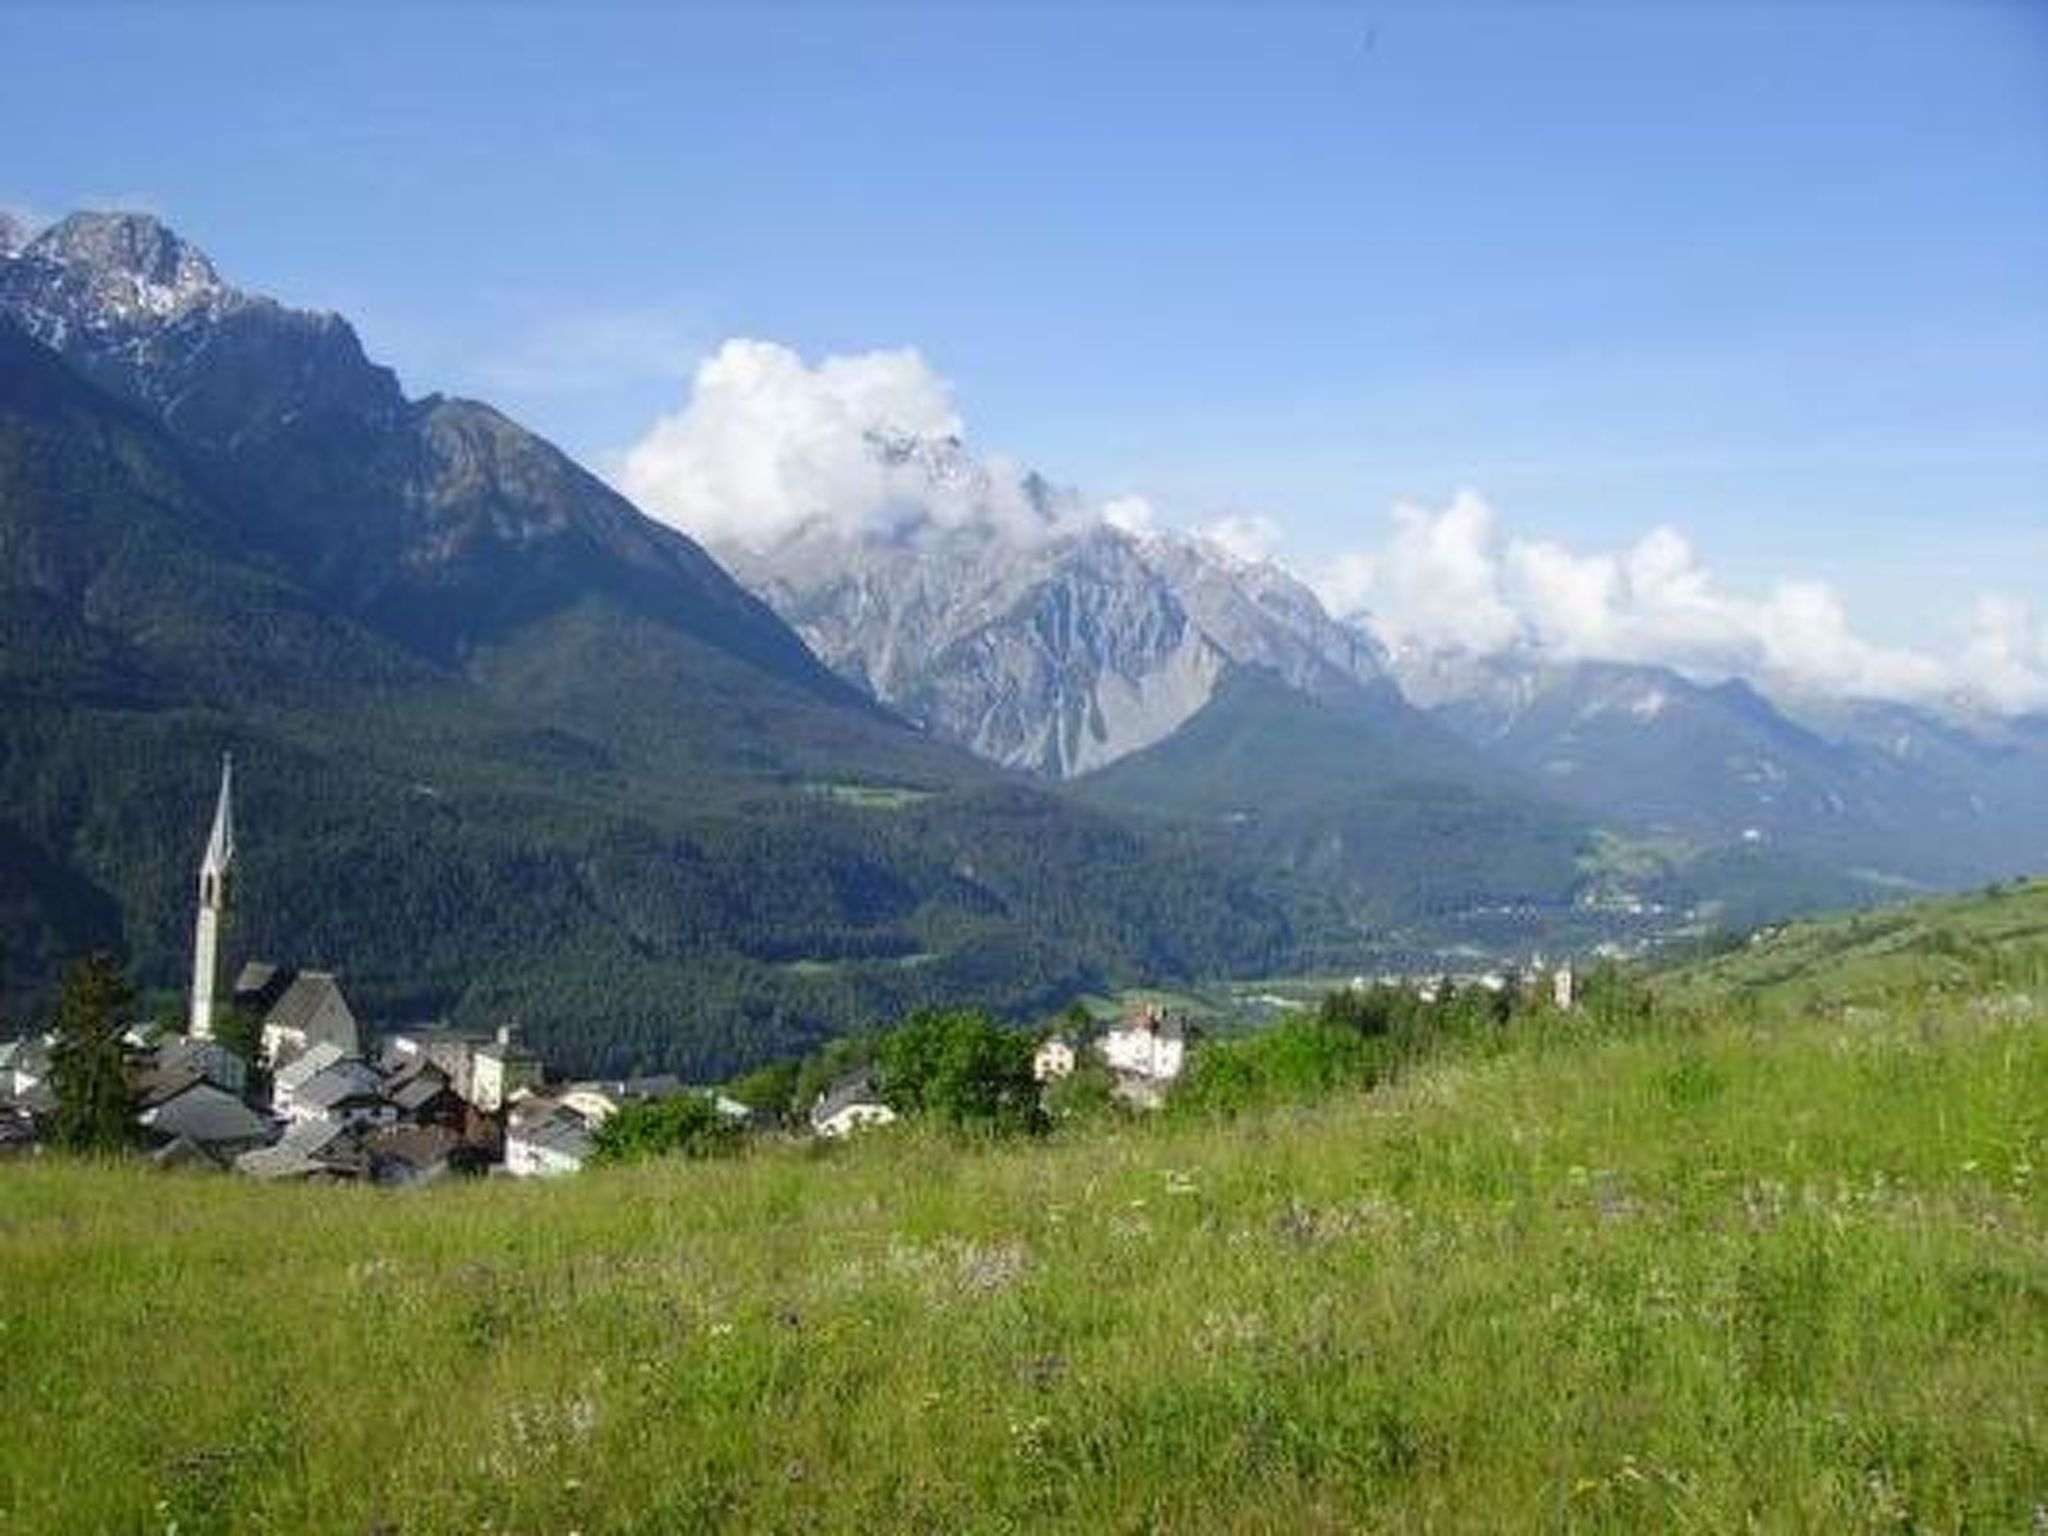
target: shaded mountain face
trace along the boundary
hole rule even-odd
[[[125,951],[146,985],[177,986],[185,970],[192,869],[221,749],[235,750],[247,837],[239,948],[342,969],[370,1018],[518,1019],[564,1070],[722,1072],[923,1003],[972,1001],[1010,1010],[1049,1009],[1082,988],[1281,962],[1305,904],[1224,853],[1015,787],[973,756],[924,737],[821,665],[786,626],[686,539],[652,523],[538,439],[481,405],[404,398],[343,323],[240,294],[153,220],[81,215],[0,260],[0,901],[0,1006],[10,1015],[47,991],[59,961],[92,943]]]
[[[0,314],[57,351],[86,378],[153,414],[185,447],[234,513],[248,546],[276,554],[322,593],[418,652],[459,665],[598,594],[620,624],[741,658],[781,683],[842,704],[857,702],[784,627],[687,538],[649,519],[549,445],[484,405],[434,396],[409,402],[391,372],[368,361],[352,329],[340,316],[300,312],[227,286],[207,260],[154,219],[135,214],[73,214],[0,263]]]
[[[1788,849],[1832,866],[1915,883],[1953,884],[2023,872],[2048,860],[2048,762],[2027,745],[2024,722],[1963,727],[1907,705],[1810,701],[1795,717],[1740,680],[1704,685],[1660,667],[1609,663],[1545,663],[1510,655],[1492,657],[1399,655],[1392,668],[1408,694],[1492,758],[1526,773],[1550,794],[1636,832],[1677,836],[1705,844],[1760,844]]]
[[[1092,520],[1032,476],[1018,501],[1040,513],[1036,524],[1012,516],[920,522],[857,536],[816,525],[768,551],[726,550],[724,556],[835,669],[934,732],[1000,764],[1059,779],[1091,772],[1169,736],[1205,707],[1232,667],[1259,666],[1316,698],[1346,697],[1382,675],[1377,650],[1361,632],[1331,621],[1311,592],[1276,567],[1241,561],[1205,541],[1169,533],[1132,533]],[[948,444],[917,450],[952,493],[986,473]],[[908,455],[901,444],[878,444],[877,452]]]
[[[1385,682],[1336,698],[1317,699],[1270,671],[1249,667],[1233,670],[1202,709],[1175,734],[1080,781],[1074,791],[1089,802],[1130,812],[1191,817],[1223,828],[1241,845],[1343,895],[1355,917],[1375,927],[1443,921],[1503,903],[1568,911],[1582,882],[1580,859],[1591,843],[1592,821],[1520,789],[1513,773],[1491,765],[1462,740],[1415,711]]]

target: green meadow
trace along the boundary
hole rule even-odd
[[[842,1149],[765,1145],[735,1162],[640,1164],[542,1186],[484,1182],[405,1192],[280,1186],[45,1160],[0,1169],[0,1532],[1234,1531],[2031,1531],[2048,1518],[2048,997],[2022,987],[1927,992],[1910,975],[1855,1006],[1671,1007],[1620,1036],[1562,1017],[1411,1068],[1385,1086],[1213,1120],[1101,1121],[1001,1145],[890,1131]]]

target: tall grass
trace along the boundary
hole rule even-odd
[[[2027,1530],[2048,1498],[2048,1246],[2040,1182],[2048,1136],[2048,1039],[2029,1013],[1962,1008],[1857,1023],[1716,1024],[1600,1041],[1549,1033],[1484,1058],[1422,1063],[1390,1087],[1213,1123],[1150,1123],[994,1148],[888,1133],[835,1154],[771,1149],[732,1164],[635,1166],[547,1186],[492,1184],[408,1192],[282,1188],[57,1162],[0,1169],[0,1532],[154,1531],[1225,1530]]]

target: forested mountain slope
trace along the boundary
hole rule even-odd
[[[1286,956],[1308,903],[1169,831],[1140,831],[1014,785],[966,754],[927,739],[838,679],[689,541],[652,523],[537,439],[480,405],[404,399],[334,317],[304,316],[235,292],[159,224],[126,216],[70,219],[0,266],[0,787],[5,789],[0,1006],[17,1014],[45,995],[60,957],[97,943],[124,950],[149,985],[182,983],[193,864],[220,750],[237,752],[245,832],[241,949],[341,968],[370,1016],[518,1017],[562,1067],[722,1069],[925,999],[968,997],[1018,1009],[1050,1006],[1072,989],[1146,974],[1267,964]]]

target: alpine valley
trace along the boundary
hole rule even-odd
[[[484,403],[405,393],[343,321],[242,292],[155,218],[86,212],[0,244],[0,1011],[46,999],[62,957],[105,945],[151,986],[175,985],[186,953],[190,869],[222,751],[234,752],[245,833],[245,948],[339,968],[373,1017],[518,1018],[550,1060],[574,1069],[724,1073],[925,1002],[973,1001],[1021,1016],[1122,986],[1585,947],[2003,876],[2048,862],[2048,723],[1839,700],[1773,700],[1740,681],[1540,658],[1388,654],[1364,619],[1333,615],[1293,576],[1190,535],[1112,523],[1036,474],[1009,481],[954,442],[876,431],[872,451],[928,490],[884,529],[805,528],[769,548],[701,548]]]

